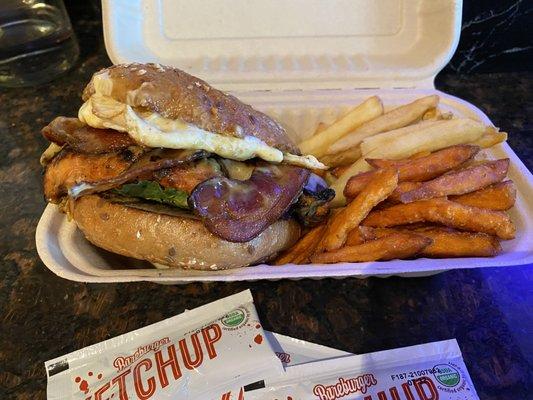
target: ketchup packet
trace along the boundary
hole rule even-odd
[[[479,399],[464,363],[457,343],[454,339],[444,341],[361,355],[348,356],[337,359],[308,363],[287,368],[285,373],[265,380],[265,388],[243,392],[243,399],[248,400],[401,400],[460,400]]]
[[[266,337],[278,357],[285,367],[311,362],[352,355],[352,353],[347,352],[313,343],[272,332],[266,331],[265,332]]]
[[[264,330],[265,336],[275,353],[281,361],[284,367],[296,365],[304,363],[333,358],[341,357],[354,354],[347,352],[321,345],[273,332]],[[190,311],[185,309],[185,312]]]
[[[260,324],[250,291],[244,291],[154,324],[82,349],[46,362],[45,366],[48,378],[47,399],[117,400],[132,399],[218,399],[232,389],[262,379],[266,376],[283,373],[283,366],[271,347]]]
[[[285,367],[289,366],[298,365],[310,362],[353,355],[353,354],[339,350],[309,342],[276,333],[265,331],[266,338]],[[264,379],[244,388],[236,386],[234,390],[228,391],[221,396],[220,400],[244,400],[245,390],[251,390],[255,387],[264,387]]]

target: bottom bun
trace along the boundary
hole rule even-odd
[[[70,213],[79,228],[90,242],[97,246],[114,253],[172,267],[201,270],[215,270],[241,267],[266,261],[295,242],[300,234],[299,224],[292,220],[278,220],[250,242],[240,243],[228,242],[210,233],[200,220],[144,211],[108,201],[96,195],[87,195],[69,203]]]

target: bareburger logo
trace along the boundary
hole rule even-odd
[[[365,394],[370,386],[371,387],[377,385],[377,381],[373,374],[365,374],[350,378],[341,378],[334,384],[325,386],[320,384],[313,387],[313,394],[318,397],[319,400],[335,400],[356,393]]]
[[[125,357],[121,356],[117,357],[113,362],[113,366],[117,369],[117,373],[128,367],[134,363],[141,357],[151,351],[157,351],[161,347],[166,344],[170,343],[170,339],[168,337],[164,337],[153,342],[149,344],[138,347],[135,352],[130,355]]]

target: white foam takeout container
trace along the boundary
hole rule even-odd
[[[458,0],[271,0],[197,0],[193,2],[182,0],[103,0],[104,33],[107,51],[113,62],[156,62],[176,66],[202,78],[272,116],[282,123],[296,142],[311,136],[319,122],[331,122],[350,107],[377,93],[389,108],[432,93],[440,94],[443,109],[490,124],[489,118],[476,107],[460,99],[435,90],[434,77],[447,63],[455,50],[459,38],[462,2]],[[494,258],[425,259],[326,265],[275,266],[263,265],[226,271],[189,271],[177,269],[154,269],[150,264],[110,254],[91,245],[78,229],[51,205],[45,209],[36,232],[37,249],[44,263],[56,274],[70,280],[88,282],[152,281],[162,283],[183,283],[195,281],[232,281],[261,279],[388,276],[392,275],[413,276],[427,275],[450,269],[533,264],[533,177],[506,143],[487,150],[488,158],[511,158],[509,177],[515,182],[518,194],[516,204],[510,214],[517,227],[517,239],[502,243],[504,251]]]

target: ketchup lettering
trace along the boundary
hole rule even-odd
[[[241,388],[237,396],[238,397],[233,396],[231,392],[224,393],[221,398],[221,400],[244,400],[244,390],[245,389]]]
[[[120,373],[98,388],[94,394],[94,400],[99,400],[109,397],[109,390],[113,387],[118,393],[118,400],[127,400],[133,398],[144,400],[150,399],[159,389],[164,388],[181,378],[184,370],[192,370],[200,367],[207,360],[215,359],[218,355],[216,345],[222,336],[222,330],[218,324],[212,324],[180,340],[176,343],[172,343],[168,337],[138,348],[135,353],[127,357],[118,357],[113,364]],[[128,386],[132,388],[135,393],[128,393]],[[132,381],[132,385],[127,384]],[[153,356],[149,353],[153,352]]]

